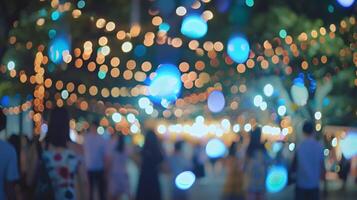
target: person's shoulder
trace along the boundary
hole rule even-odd
[[[1,140],[0,141],[0,145],[1,151],[6,152],[9,154],[16,154],[15,148],[9,143],[5,141]]]

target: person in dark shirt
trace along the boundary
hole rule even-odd
[[[4,141],[0,141],[0,195],[0,199],[7,199],[11,200],[16,199],[15,193],[15,187],[16,183],[19,178],[19,174],[17,162],[17,157],[16,152],[13,146],[10,144]],[[6,127],[6,117],[3,112],[1,108],[0,109],[0,132],[4,131]]]

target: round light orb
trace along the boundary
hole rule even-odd
[[[318,112],[315,112],[314,116],[316,120],[320,120],[322,116],[322,115],[320,111],[316,111]]]
[[[160,124],[157,128],[158,133],[163,134],[167,132],[167,130],[166,126],[161,124],[161,126]]]
[[[284,116],[286,113],[286,108],[283,104],[282,106],[279,106],[278,109],[278,115],[280,116]]]
[[[130,123],[134,123],[136,120],[136,118],[134,114],[130,113],[127,115],[127,121]]]
[[[135,134],[136,133],[138,133],[140,129],[139,128],[136,124],[134,124],[130,126],[130,131]]]
[[[288,174],[287,170],[284,166],[274,165],[276,166],[272,166],[268,171],[268,174],[266,180],[266,185],[267,191],[271,193],[275,193],[280,191],[287,185],[288,179]]]
[[[59,11],[55,11],[51,13],[51,19],[54,21],[58,20],[60,16],[60,12]]]
[[[231,126],[231,124],[229,120],[228,119],[224,119],[221,121],[221,125],[225,130],[229,130]]]
[[[233,61],[237,62],[238,63],[243,63],[248,59],[250,50],[250,46],[249,43],[245,37],[241,36],[237,35],[239,36],[232,37],[228,42],[227,49],[227,53]]]
[[[121,47],[122,51],[125,53],[127,53],[131,51],[133,47],[132,43],[128,41],[127,41],[123,43]]]
[[[168,32],[170,29],[170,25],[169,24],[164,22],[165,23],[160,24],[159,27],[159,31],[166,32]]]
[[[274,91],[274,87],[270,84],[266,84],[263,89],[265,96],[269,97],[273,95]]]
[[[112,116],[112,120],[116,123],[120,122],[122,119],[122,115],[119,113],[114,113]]]
[[[69,92],[67,90],[63,90],[61,93],[61,95],[62,99],[66,100],[69,96]]]
[[[303,85],[295,84],[291,87],[291,92],[292,98],[295,104],[299,105],[297,106],[302,106],[306,105],[307,101],[309,96],[307,88]]]
[[[357,155],[357,132],[350,132],[348,133],[347,133],[346,137],[340,140],[340,146],[342,153],[346,159],[350,159],[355,156]]]
[[[355,0],[337,0],[338,3],[342,6],[346,8],[350,7],[354,4]]]
[[[15,69],[15,62],[13,61],[9,61],[7,64],[8,71],[9,69],[10,71],[14,69]]]
[[[11,101],[9,96],[3,96],[1,99],[1,103],[0,101],[1,106],[6,107],[10,106],[10,103]]]
[[[62,62],[63,60],[63,55],[62,55],[64,51],[69,51],[70,47],[69,42],[65,37],[57,37],[51,42],[50,47],[48,51],[48,54],[50,59],[53,63],[58,64]]]
[[[330,149],[324,149],[324,156],[328,156],[330,151],[328,150]]]
[[[226,147],[224,143],[219,139],[215,138],[211,139],[210,139],[207,144],[205,149],[206,153],[209,158],[219,158],[224,156],[226,152]]]
[[[249,123],[248,123],[244,125],[244,131],[246,132],[250,132],[252,129],[252,125]]]
[[[104,127],[100,126],[97,128],[97,132],[99,135],[103,135],[105,131]]]
[[[163,99],[164,99],[168,102],[174,102],[178,97],[181,91],[182,85],[181,78],[181,74],[180,72],[175,65],[169,64],[161,64],[156,71],[156,75],[150,83],[149,88],[149,93],[153,101],[161,104]]]
[[[279,36],[284,39],[284,37],[285,39],[287,35],[287,31],[285,29],[281,29],[279,32]]]
[[[182,190],[186,190],[190,188],[191,188],[194,183],[196,179],[195,174],[190,171],[184,171],[176,176],[175,180],[175,184],[177,188]]]
[[[265,111],[267,108],[267,102],[265,102],[263,101],[260,105],[260,109],[263,111]]]
[[[203,124],[205,119],[204,118],[204,117],[200,115],[195,118],[195,122],[198,123]]]
[[[79,2],[78,0],[77,6],[80,10],[81,9],[85,7],[85,1],[84,0],[80,0]]]
[[[238,133],[240,130],[240,125],[239,124],[235,124],[233,127],[233,131],[236,133]]]
[[[289,151],[294,151],[295,147],[295,143],[290,143],[288,147]]]
[[[141,97],[138,102],[139,106],[141,109],[145,109],[146,107],[150,105],[150,100],[146,97]]]
[[[211,112],[216,113],[220,112],[224,109],[225,103],[225,99],[223,93],[220,91],[216,90],[212,92],[211,92],[208,97],[207,104],[208,104],[208,108]]]
[[[154,110],[155,109],[151,106],[149,106],[145,108],[145,113],[149,115],[153,114]]]
[[[206,35],[208,28],[207,23],[201,16],[197,15],[190,15],[186,17],[183,20],[181,27],[181,33],[187,37],[194,39],[196,39],[201,38]]]
[[[260,95],[256,95],[254,98],[253,102],[256,107],[260,107],[260,106],[263,101],[263,97]]]

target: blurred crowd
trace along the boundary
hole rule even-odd
[[[41,140],[35,135],[31,140],[25,136],[13,135],[6,142],[0,140],[0,200],[7,199],[53,199],[57,200],[74,199],[92,200],[96,199],[105,200],[127,199],[148,200],[163,200],[159,174],[164,173],[170,177],[170,185],[164,186],[171,188],[171,200],[184,200],[189,199],[189,190],[178,187],[175,179],[181,172],[192,171],[196,178],[196,182],[204,180],[206,175],[206,163],[211,163],[214,168],[218,161],[225,169],[226,177],[222,192],[222,200],[258,200],[267,198],[266,180],[270,165],[282,165],[288,170],[288,179],[287,184],[295,184],[295,199],[306,199],[316,200],[320,198],[320,183],[325,179],[325,170],[323,146],[315,139],[314,124],[306,121],[303,127],[304,138],[296,149],[291,163],[280,151],[274,159],[268,154],[264,143],[261,137],[261,128],[256,128],[251,132],[249,141],[242,141],[232,142],[229,147],[226,156],[222,158],[208,158],[205,152],[203,144],[194,144],[191,153],[188,157],[185,151],[187,144],[183,140],[176,141],[172,146],[172,151],[167,152],[154,130],[148,126],[145,130],[145,141],[142,147],[131,145],[129,137],[119,133],[112,136],[110,140],[106,140],[97,133],[98,122],[93,121],[84,136],[83,144],[78,144],[71,141],[69,123],[70,117],[68,111],[63,108],[55,108],[50,113],[48,124],[48,131],[45,138]],[[140,172],[136,192],[132,192],[127,164],[132,160],[138,167]],[[352,164],[346,159],[341,159],[340,178],[345,182]],[[6,116],[0,111],[0,131],[5,130]]]

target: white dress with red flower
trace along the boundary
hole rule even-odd
[[[42,156],[50,178],[52,182],[52,186],[54,191],[56,200],[72,200],[76,199],[75,192],[75,174],[77,173],[77,169],[79,164],[79,159],[75,152],[71,150],[66,149],[61,151],[54,151],[48,150],[44,151]]]

